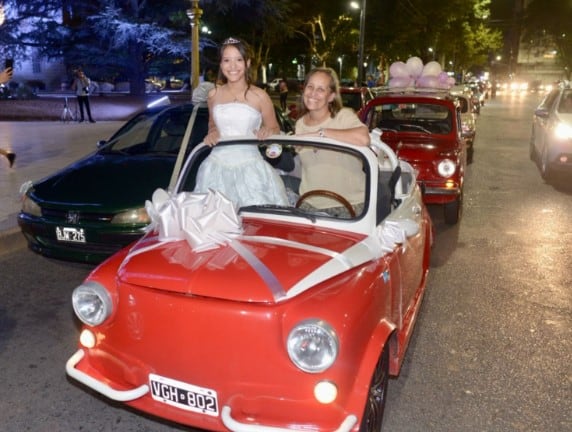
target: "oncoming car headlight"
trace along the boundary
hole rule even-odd
[[[572,126],[568,124],[562,123],[560,123],[556,126],[555,131],[555,136],[560,139],[568,139],[572,138]]]
[[[301,322],[293,328],[288,336],[287,343],[287,350],[290,358],[297,367],[306,372],[313,373],[319,373],[329,368],[334,362],[337,356],[339,348],[339,344],[337,336],[332,327],[327,323],[321,320],[316,319],[312,319]]]
[[[72,297],[72,303],[74,311],[80,320],[84,323],[90,326],[96,326],[102,323],[111,315],[113,306],[109,292],[100,284],[94,281],[87,281],[73,290]]]
[[[135,209],[116,214],[111,221],[112,224],[149,224],[151,221],[144,206],[141,208]]]
[[[456,169],[456,165],[452,160],[448,159],[443,159],[445,160],[440,161],[437,168],[438,172],[441,176],[446,178],[450,177],[454,174]]]

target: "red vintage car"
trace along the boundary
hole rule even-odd
[[[193,193],[198,166],[212,149],[200,144],[189,157],[173,193],[158,189],[146,206],[153,222],[144,238],[103,262],[73,293],[72,300],[77,317],[83,322],[78,348],[65,365],[68,375],[109,398],[156,416],[198,428],[221,431],[290,430],[380,431],[389,375],[398,375],[426,289],[433,230],[412,166],[399,160],[391,149],[376,139],[374,148],[360,148],[324,138],[301,139],[294,136],[276,136],[261,143],[257,139],[219,142],[218,146],[254,146],[273,157],[297,157],[305,151],[350,159],[357,164],[360,196],[358,205],[336,192],[336,185],[348,181],[347,172],[333,170],[324,190],[311,190],[300,196],[298,170],[281,170],[289,205],[260,204],[237,207],[233,200],[217,191]],[[309,211],[301,204],[317,197],[348,209],[348,216],[332,216],[326,206]]]
[[[424,188],[424,203],[443,205],[445,224],[456,224],[460,219],[463,199],[464,177],[467,161],[466,141],[468,132],[462,130],[460,107],[457,98],[446,91],[419,90],[409,89],[404,91],[392,90],[378,94],[360,113],[360,118],[371,130],[378,129],[382,132],[382,140],[394,150],[400,159],[407,161],[419,172],[417,180]]]

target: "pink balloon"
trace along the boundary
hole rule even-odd
[[[416,82],[416,86],[422,88],[438,88],[439,82],[438,77],[434,75],[424,75],[420,77],[419,77]]]
[[[394,77],[390,79],[388,84],[390,88],[405,88],[413,85],[413,80],[408,76],[400,76],[398,77]]]
[[[406,67],[408,71],[409,75],[415,79],[422,75],[423,68],[423,64],[422,60],[418,57],[411,57],[407,60],[406,65]]]
[[[428,75],[433,76],[438,76],[442,70],[440,65],[437,61],[432,61],[427,63],[424,67],[421,75],[424,76]]]
[[[409,74],[406,67],[405,63],[401,62],[402,61],[398,61],[393,63],[392,63],[389,70],[390,76],[391,77],[409,77]]]
[[[438,75],[439,82],[442,83],[446,84],[448,81],[449,76],[448,76],[447,72],[443,71]]]

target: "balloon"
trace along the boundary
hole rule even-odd
[[[432,61],[424,65],[423,70],[421,76],[428,76],[426,75],[434,76],[438,76],[441,71],[442,71],[441,67],[439,63],[435,61]]]
[[[447,72],[443,71],[438,75],[438,79],[440,83],[447,84],[449,76],[448,76]]]
[[[390,77],[409,77],[409,74],[406,67],[405,63],[399,61],[391,64],[389,71],[390,73]]]
[[[420,77],[419,77],[416,82],[416,86],[422,88],[437,88],[439,84],[439,81],[437,76],[433,75],[424,75]]]
[[[415,79],[422,75],[423,68],[423,64],[422,60],[418,57],[411,57],[407,60],[406,65],[406,67],[408,71],[408,74]]]
[[[448,80],[448,85],[451,87],[455,85],[455,81],[456,82],[454,77],[449,77]]]
[[[394,77],[389,80],[389,84],[388,84],[390,88],[405,88],[413,85],[413,80],[408,76],[397,76],[399,77]]]

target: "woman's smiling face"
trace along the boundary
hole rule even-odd
[[[303,95],[305,107],[311,111],[323,109],[324,107],[327,109],[329,103],[333,101],[335,97],[335,95],[331,88],[331,80],[330,76],[322,72],[315,72],[309,79],[304,89]]]
[[[230,45],[225,47],[222,54],[220,65],[222,71],[227,80],[233,82],[237,81],[244,78],[247,65],[243,57],[240,52],[236,47]]]

